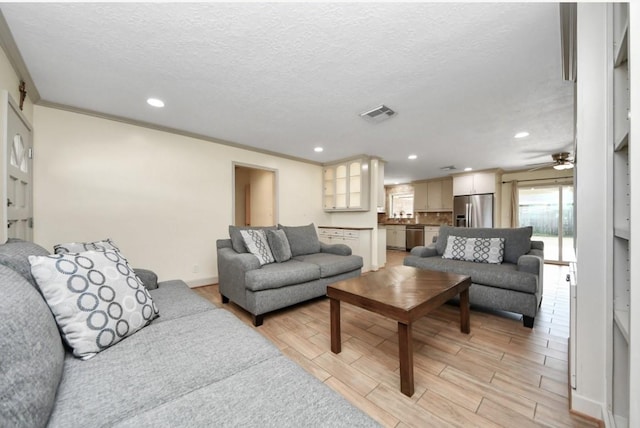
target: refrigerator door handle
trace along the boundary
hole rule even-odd
[[[473,227],[472,220],[472,215],[471,217],[472,209],[472,204],[470,203],[469,202],[466,206],[467,227],[469,228]]]

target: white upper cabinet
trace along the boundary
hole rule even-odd
[[[367,159],[360,158],[325,167],[323,173],[323,206],[325,211],[369,211],[369,206],[368,190],[369,184],[369,164]]]
[[[457,176],[453,177],[453,195],[469,195],[474,194],[495,193],[496,189],[496,174],[492,172],[480,172],[476,173]]]

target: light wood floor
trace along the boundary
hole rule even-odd
[[[471,332],[468,336],[459,331],[459,309],[455,306],[446,305],[413,325],[415,393],[411,399],[400,393],[396,322],[347,304],[342,304],[342,352],[337,355],[330,352],[329,300],[322,298],[264,316],[264,326],[255,328],[305,369],[386,427],[429,427],[452,426],[477,427],[591,427],[599,425],[570,414],[568,400],[568,373],[569,295],[565,267],[546,265],[545,270],[543,303],[533,329],[523,328],[521,318],[513,314],[485,312],[471,307]],[[217,285],[194,289],[217,305],[229,310],[251,326],[250,316],[234,304],[222,305]],[[401,264],[406,252],[388,251],[387,266]]]

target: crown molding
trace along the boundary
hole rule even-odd
[[[28,97],[34,105],[40,101],[40,95],[17,46],[4,16],[0,9],[0,47],[2,47],[19,79],[25,81],[28,93]]]

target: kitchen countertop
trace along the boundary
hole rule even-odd
[[[336,229],[355,230],[371,230],[374,228],[372,227],[351,227],[333,226],[318,226],[319,229]]]
[[[445,224],[425,223],[402,223],[390,222],[386,222],[384,223],[379,223],[379,225],[384,226],[396,225],[399,226],[410,226],[435,227],[439,227],[442,225],[447,225]]]

